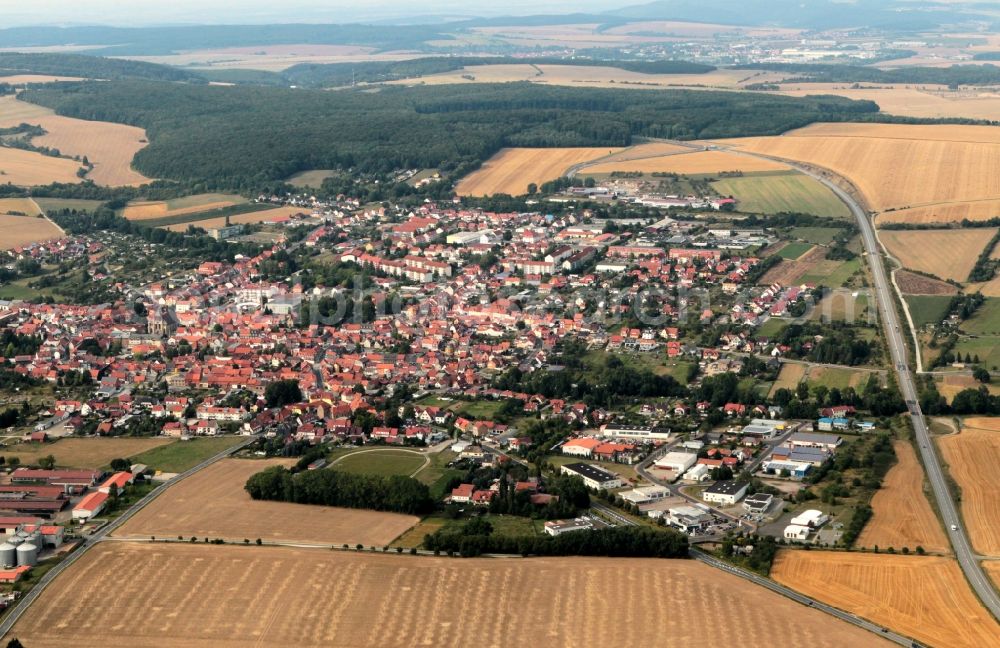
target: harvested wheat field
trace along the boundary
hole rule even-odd
[[[686,175],[715,174],[725,172],[741,172],[748,173],[764,171],[774,171],[789,170],[788,166],[778,162],[720,151],[695,151],[691,152],[636,160],[603,162],[580,169],[587,174],[603,174],[615,172],[636,172],[649,173],[660,172]]]
[[[35,152],[12,148],[0,147],[0,184],[13,184],[19,186],[32,186],[47,185],[53,183],[62,183],[71,184],[80,183],[81,179],[77,175],[77,171],[81,168],[80,164],[73,160],[48,156]]]
[[[115,532],[116,536],[150,537],[199,536],[241,541],[245,538],[316,544],[385,545],[416,524],[418,518],[406,515],[363,510],[252,500],[244,489],[247,478],[271,466],[295,463],[278,460],[254,460],[224,459],[174,485]]]
[[[894,446],[898,462],[888,472],[881,488],[872,499],[873,516],[856,541],[856,545],[867,548],[878,546],[883,549],[891,547],[898,549],[906,547],[913,551],[918,545],[931,552],[949,553],[949,544],[940,522],[935,515],[923,491],[924,472],[910,443],[895,441]]]
[[[878,214],[876,221],[879,225],[891,223],[937,224],[955,223],[966,219],[972,221],[986,221],[1000,216],[1000,198],[974,201],[956,202],[903,209]]]
[[[0,215],[0,249],[14,249],[30,244],[61,238],[65,235],[57,226],[47,219],[38,217],[24,216]]]
[[[771,395],[781,389],[787,389],[794,392],[799,383],[805,380],[807,365],[796,363],[783,363],[779,372],[778,378],[774,383],[771,390]]]
[[[31,198],[5,198],[0,200],[0,215],[7,214],[16,215],[37,216],[42,213],[38,205]]]
[[[905,268],[931,274],[942,279],[963,282],[967,281],[979,255],[996,232],[996,228],[976,229],[916,230],[883,230],[879,232],[879,237],[889,254],[899,260]]]
[[[949,473],[961,489],[961,514],[968,529],[972,546],[981,554],[1000,557],[1000,486],[997,481],[996,466],[1000,464],[1000,418],[975,417],[964,419],[960,434],[940,437],[937,441]]]
[[[145,131],[136,127],[106,122],[81,120],[57,115],[50,109],[20,101],[13,96],[0,97],[0,127],[10,127],[25,123],[41,126],[47,134],[32,139],[31,144],[57,149],[64,155],[86,157],[95,166],[86,176],[98,184],[112,186],[128,186],[145,184],[150,180],[130,167],[136,153],[147,145]],[[73,165],[74,178],[78,165],[73,161],[65,160]]]
[[[203,648],[248,648],[252,646],[346,647],[375,646],[506,646],[540,644],[551,647],[680,645],[704,640],[706,630],[723,615],[738,627],[742,646],[770,646],[776,628],[787,627],[793,617],[797,641],[815,648],[890,645],[878,637],[696,561],[587,558],[455,559],[286,548],[139,543],[102,543],[89,551],[48,588],[2,641],[16,636],[29,648],[62,648],[66,645]],[[583,622],[606,617],[614,609],[615,623]],[[104,593],[98,606],[82,594]]]
[[[68,81],[81,81],[86,80],[80,77],[58,76],[32,74],[16,74],[14,75],[0,76],[0,83],[6,83],[12,85],[21,85],[37,83],[50,83]]]
[[[995,644],[1000,632],[1000,626],[974,596],[956,562],[952,558],[929,556],[909,556],[844,552],[781,550],[770,575],[778,582],[816,599],[859,616],[930,645],[952,648],[978,648]]]
[[[1000,198],[1000,129],[983,126],[856,124],[817,124],[776,137],[762,137],[725,140],[727,144],[742,150],[811,164],[828,169],[850,180],[864,196],[872,209],[877,210]]]
[[[916,88],[901,85],[875,88],[851,88],[842,84],[817,83],[813,84],[781,84],[781,94],[799,97],[824,94],[836,95],[856,100],[868,100],[876,102],[883,113],[922,118],[959,118],[995,120],[1000,111],[1000,94],[986,90],[974,88],[950,90],[945,86],[923,86]]]
[[[461,180],[456,187],[456,193],[463,196],[487,196],[497,194],[522,195],[527,193],[529,184],[533,183],[539,185],[559,178],[575,165],[620,152],[620,148],[509,148],[501,151],[483,164],[481,168]]]
[[[665,142],[647,142],[624,149],[619,153],[601,158],[594,162],[601,163],[619,162],[650,158],[657,158],[663,156],[684,153],[697,152],[700,148],[694,148],[687,146]]]
[[[126,206],[122,214],[126,219],[135,221],[152,220],[219,209],[248,202],[245,198],[238,195],[222,194],[201,194],[169,201],[135,201]]]
[[[99,469],[109,465],[114,458],[128,458],[146,451],[173,442],[167,438],[119,437],[117,438],[64,438],[51,443],[25,443],[0,447],[0,453],[8,460],[13,457],[18,457],[22,464],[32,464],[49,455],[55,456],[57,466],[66,468]]]
[[[229,216],[230,224],[245,224],[276,223],[288,221],[291,217],[304,214],[308,215],[311,211],[296,207],[279,207],[271,209],[267,209]],[[183,232],[187,230],[189,225],[204,229],[223,227],[226,223],[226,217],[216,217],[202,220],[195,220],[167,226],[167,230]]]

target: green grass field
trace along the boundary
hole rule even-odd
[[[856,258],[839,264],[831,271],[816,271],[808,272],[800,278],[801,283],[813,283],[819,285],[824,285],[830,287],[840,287],[846,284],[851,277],[861,269],[861,260]]]
[[[814,247],[808,243],[793,242],[786,245],[777,252],[778,256],[784,259],[791,260],[797,260]]]
[[[390,449],[371,452],[358,452],[349,454],[331,464],[335,470],[355,474],[367,474],[389,476],[394,475],[409,476],[422,467],[425,461],[422,455]]]
[[[962,330],[973,335],[1000,335],[1000,298],[987,298],[973,316],[962,324]]]
[[[987,336],[968,339],[962,339],[956,345],[954,350],[956,357],[960,357],[964,360],[966,353],[973,359],[978,356],[982,366],[990,370],[1000,370],[1000,337],[992,336]]]
[[[454,408],[454,411],[461,416],[468,418],[490,420],[494,418],[497,412],[504,404],[502,401],[494,401],[486,400],[484,401],[458,402],[458,406]]]
[[[144,464],[153,469],[168,473],[180,473],[190,469],[207,459],[219,453],[240,443],[246,437],[234,436],[220,436],[216,437],[201,437],[173,443],[144,452],[131,458],[134,463]]]
[[[850,219],[850,213],[846,206],[828,189],[817,181],[803,174],[795,172],[772,173],[720,179],[712,185],[719,194],[735,196],[739,201],[738,209],[743,212],[770,214],[785,212],[798,212],[843,219]]]
[[[920,327],[930,324],[939,324],[946,316],[952,297],[945,295],[906,295],[905,299],[915,326]]]
[[[298,188],[310,187],[315,188],[320,188],[324,179],[338,176],[339,171],[331,170],[312,170],[298,173],[288,178],[286,182]]]
[[[788,238],[799,239],[817,245],[828,245],[843,230],[839,228],[827,227],[796,227],[788,230]]]
[[[777,335],[788,326],[789,322],[786,320],[772,317],[757,329],[756,335],[769,338]]]

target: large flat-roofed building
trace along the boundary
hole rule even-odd
[[[646,443],[669,441],[672,437],[669,428],[633,425],[613,424],[607,424],[601,430],[601,435],[618,439],[627,439]]]
[[[796,448],[818,448],[833,451],[840,446],[843,440],[840,436],[831,434],[823,434],[804,432],[799,432],[791,436],[786,443],[789,447]]]
[[[583,479],[585,485],[589,488],[597,490],[609,490],[621,487],[625,485],[625,480],[616,474],[595,465],[581,463],[565,464],[561,468],[561,473],[572,476],[577,476]]]
[[[829,520],[829,516],[818,510],[810,509],[801,513],[790,520],[790,524],[807,527],[813,529],[821,527]]]
[[[712,523],[712,516],[705,511],[693,506],[680,506],[668,510],[666,518],[667,524],[686,533],[694,533],[703,530]]]
[[[774,499],[773,495],[765,493],[755,493],[755,494],[747,496],[743,503],[743,508],[749,512],[759,514],[765,512],[771,505]]]
[[[685,472],[697,462],[698,457],[696,453],[678,452],[670,452],[654,463],[654,468],[673,471],[679,475]]]
[[[669,490],[662,486],[654,485],[652,486],[638,487],[626,492],[620,494],[624,500],[636,505],[643,504],[663,499],[669,495]]]
[[[718,481],[703,492],[702,497],[704,501],[730,506],[734,505],[742,499],[748,488],[748,483],[731,480]]]
[[[551,536],[556,536],[571,532],[578,531],[593,530],[593,523],[585,518],[578,518],[571,520],[554,520],[545,522],[543,526],[545,533]]]
[[[741,432],[745,436],[750,436],[760,438],[768,439],[772,438],[788,429],[788,425],[785,421],[768,419],[752,419],[750,423],[743,428]]]

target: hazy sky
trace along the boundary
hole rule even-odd
[[[7,26],[51,24],[89,24],[132,25],[202,23],[217,23],[239,24],[269,22],[348,22],[427,15],[484,16],[607,10],[640,3],[644,0],[505,0],[501,3],[494,0],[365,0],[242,0],[96,0],[0,0],[0,24]]]

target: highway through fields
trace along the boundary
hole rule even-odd
[[[989,578],[984,572],[972,547],[965,526],[952,497],[925,419],[921,410],[913,373],[908,364],[909,356],[891,288],[873,223],[866,212],[850,194],[824,175],[785,160],[781,160],[822,183],[850,208],[859,225],[866,258],[871,272],[886,341],[901,392],[906,402],[923,464],[939,511],[958,562],[973,590],[994,617],[1000,620],[1000,596]],[[742,153],[753,157],[773,158]]]
[[[160,485],[146,495],[118,517],[103,526],[85,539],[82,543],[57,565],[47,572],[31,590],[22,597],[14,607],[4,617],[0,625],[0,637],[5,636],[17,621],[53,580],[74,563],[90,548],[107,539],[112,532],[124,524],[143,508],[159,496],[171,486],[216,462],[246,447],[258,439],[258,436],[250,436],[242,442],[219,453],[167,482]]]

